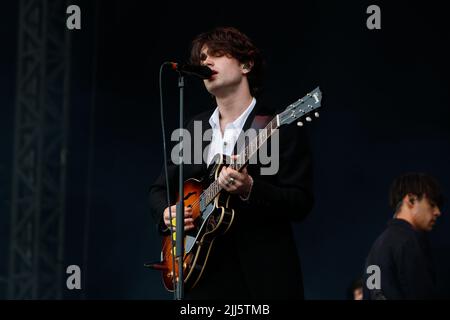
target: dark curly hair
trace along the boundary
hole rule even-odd
[[[391,207],[397,212],[400,208],[401,202],[405,195],[410,194],[417,196],[418,200],[421,200],[424,195],[428,198],[431,204],[438,206],[441,210],[444,203],[444,198],[440,186],[435,178],[427,174],[414,172],[412,173],[406,173],[394,179],[394,180],[391,186],[389,198]]]
[[[190,63],[196,65],[200,65],[202,61],[201,50],[206,45],[209,49],[208,54],[215,56],[229,55],[239,61],[239,63],[252,65],[251,71],[247,74],[248,82],[249,80],[250,91],[253,96],[257,96],[262,90],[264,62],[262,57],[260,51],[247,36],[235,28],[231,27],[219,27],[209,31],[198,35],[191,43],[191,48]]]

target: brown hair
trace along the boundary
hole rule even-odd
[[[202,48],[206,45],[209,50],[208,54],[216,56],[228,55],[239,61],[239,63],[252,65],[251,71],[247,74],[248,82],[249,80],[250,91],[253,96],[257,96],[262,88],[263,68],[264,63],[261,54],[259,50],[247,36],[235,28],[231,27],[219,27],[210,31],[200,34],[192,41],[191,48],[190,62],[196,65],[200,65],[202,61],[201,52]]]

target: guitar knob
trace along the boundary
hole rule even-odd
[[[319,118],[319,112],[317,112],[314,114],[316,118]]]
[[[303,126],[303,122],[299,121],[298,123],[297,121],[297,126],[302,127]]]
[[[313,121],[312,120],[310,117],[306,117],[306,121],[309,122]]]

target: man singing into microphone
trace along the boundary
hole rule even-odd
[[[203,273],[197,284],[185,293],[186,299],[303,299],[303,285],[301,267],[290,222],[302,220],[311,210],[313,205],[313,194],[312,190],[313,176],[310,150],[305,130],[294,125],[280,127],[278,154],[279,164],[277,172],[271,175],[261,174],[261,165],[251,163],[240,172],[228,167],[222,168],[218,180],[220,187],[231,195],[229,206],[235,210],[234,220],[227,232],[215,239]],[[192,118],[186,128],[194,138],[194,121],[199,121],[204,129],[209,129],[213,132],[206,159],[200,164],[184,164],[184,178],[201,178],[206,175],[215,154],[235,155],[239,135],[255,125],[255,120],[260,116],[276,116],[260,100],[263,63],[260,52],[249,38],[235,28],[223,27],[198,35],[193,41],[191,48],[191,64],[208,66],[214,75],[204,81],[205,88],[215,99],[214,107]],[[167,204],[164,170],[150,188],[150,204],[155,219],[161,232],[166,232],[170,226],[169,211]],[[178,184],[178,167],[169,160],[168,173],[171,191],[172,218],[176,215],[175,194]],[[185,231],[192,230],[197,222],[192,219],[192,209],[185,207]]]

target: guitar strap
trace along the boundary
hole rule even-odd
[[[251,124],[250,128],[258,131],[261,129],[265,128],[268,124],[273,118],[273,116],[269,115],[255,115],[255,116]],[[242,149],[238,150],[238,146],[239,147],[236,142],[236,144],[234,147],[234,154],[238,154],[238,152]],[[241,141],[241,138],[243,134],[244,136],[244,131],[242,131],[237,141]]]
[[[268,124],[273,118],[273,116],[265,115],[256,115],[253,120],[251,126],[251,128],[259,130],[265,128]]]

